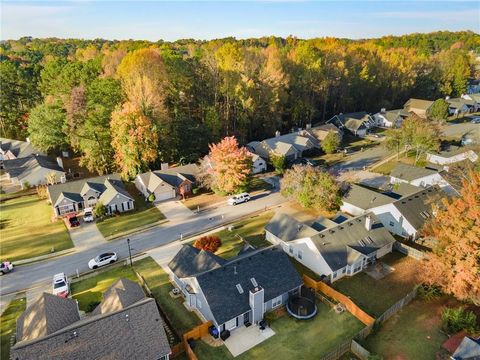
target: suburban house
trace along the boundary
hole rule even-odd
[[[480,108],[480,93],[473,93],[469,94],[465,94],[461,96],[462,99],[472,101],[474,104],[474,111],[478,111]]]
[[[478,79],[470,79],[468,80],[467,89],[467,93],[469,94],[473,94],[480,93],[480,80]],[[478,55],[477,57],[477,62],[478,60]]]
[[[326,219],[321,219],[310,226],[302,223],[285,213],[277,213],[265,227],[266,237],[273,244],[280,245],[286,253],[319,275],[333,282],[345,276],[354,275],[379,258],[391,252],[395,239],[378,220],[372,213],[352,218],[342,218],[339,223]]]
[[[331,123],[327,123],[329,124],[316,125],[313,127],[307,129],[306,131],[310,133],[313,136],[319,141],[323,141],[330,132],[336,133],[340,140],[341,138],[342,140],[343,133],[340,129],[333,124]]]
[[[11,359],[22,360],[81,359],[137,359],[168,360],[171,353],[163,322],[154,299],[146,297],[141,287],[137,283],[124,279],[118,279],[104,294],[103,300],[91,314],[80,317],[77,301],[73,299],[64,298],[47,293],[43,293],[17,320],[16,337],[16,343],[11,349]]]
[[[252,157],[252,173],[255,174],[261,173],[267,170],[267,164],[265,160],[257,154],[251,153]]]
[[[239,327],[255,325],[264,318],[264,314],[286,303],[290,295],[297,294],[302,285],[302,280],[286,255],[278,247],[270,247],[258,250],[252,249],[239,253],[236,257],[226,260],[210,252],[197,249],[190,245],[184,245],[168,265],[172,279],[185,296],[188,306],[197,310],[205,320],[211,320],[220,333],[225,330],[231,331]]]
[[[404,120],[410,115],[405,109],[387,110],[382,107],[381,111],[373,115],[376,125],[382,127],[395,128],[399,128]]]
[[[349,188],[344,195],[342,199],[342,204],[340,208],[341,211],[355,216],[362,215],[369,211],[369,209],[392,203],[396,200],[394,197],[388,195],[361,185],[351,184]]]
[[[365,112],[357,112],[353,113],[339,114],[326,121],[328,123],[332,123],[341,130],[346,129],[351,132],[354,136],[362,137],[366,136],[368,129],[375,126],[376,124],[375,120],[371,116]]]
[[[421,189],[417,192],[400,198],[399,200],[372,208],[368,210],[376,215],[377,217],[387,229],[393,233],[403,237],[417,238],[418,232],[423,226],[426,220],[435,215],[435,206],[439,206],[442,200],[447,194],[437,186],[433,186],[425,189]]]
[[[106,208],[107,214],[112,214],[118,212],[126,212],[134,209],[134,199],[125,189],[122,180],[118,174],[110,174],[102,176],[74,181],[62,184],[50,185],[47,189],[49,200],[54,210],[56,216],[62,216],[69,213],[77,213],[88,207],[93,207],[98,203],[102,203]]]
[[[0,161],[5,160],[10,160],[27,157],[34,154],[39,155],[46,155],[38,150],[30,143],[27,137],[27,141],[23,141],[11,139],[3,138],[0,137]]]
[[[442,175],[442,171],[438,171],[438,169],[418,167],[398,162],[391,172],[390,175],[390,183],[395,184],[404,182],[416,186],[423,187],[423,188],[435,185],[440,186],[445,192],[455,192],[455,191]]]
[[[422,118],[427,118],[428,111],[433,104],[433,101],[418,99],[411,98],[404,104],[404,108],[407,112],[416,114],[418,116]]]
[[[306,130],[299,130],[301,131],[282,135],[277,131],[275,137],[266,139],[262,141],[255,141],[251,142],[246,145],[247,149],[265,159],[269,159],[271,155],[284,156],[288,162],[300,158],[304,155],[304,152],[318,148],[320,143],[317,138],[316,138]]]
[[[186,195],[191,194],[193,188],[196,182],[196,177],[199,170],[198,165],[194,164],[185,165],[161,170],[151,171],[137,175],[135,179],[135,184],[138,190],[147,198],[153,193],[155,196],[155,201],[160,201],[175,198],[180,195]]]
[[[467,113],[471,111],[473,111],[474,104],[472,101],[468,101],[469,103],[467,106],[467,100],[466,100],[462,98],[447,98],[445,101],[447,102],[449,107],[448,108],[449,115],[458,115],[463,113]]]
[[[466,160],[470,160],[472,162],[476,162],[478,159],[478,155],[472,150],[467,148],[461,147],[450,146],[449,148],[444,150],[437,153],[427,153],[427,161],[434,164],[444,165],[448,165],[452,164]]]
[[[22,187],[42,185],[49,183],[66,182],[65,172],[63,168],[61,158],[57,158],[57,162],[56,162],[45,156],[32,154],[25,157],[17,158],[9,160],[3,160],[3,169],[9,179],[13,185],[18,185]]]

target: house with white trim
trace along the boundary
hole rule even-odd
[[[399,162],[398,162],[390,174],[390,182],[393,184],[402,183],[408,183],[412,185],[424,188],[437,185],[447,192],[452,193],[456,193],[452,186],[448,183],[442,175],[443,171],[436,169],[425,167],[418,167]]]
[[[373,118],[378,126],[382,127],[393,128],[399,128],[403,122],[410,114],[404,109],[387,110],[384,108],[382,108],[381,111],[373,115]]]
[[[427,118],[428,112],[432,105],[433,105],[433,101],[420,99],[411,98],[404,104],[404,108],[407,112],[416,114],[418,116],[422,118]]]
[[[316,273],[332,282],[346,276],[351,276],[361,271],[368,265],[392,251],[395,240],[374,214],[370,213],[352,218],[343,218],[337,222],[323,218],[309,226],[284,213],[277,213],[265,227],[266,239],[273,244],[278,245],[289,255]]]
[[[329,124],[330,123],[335,125],[338,128],[343,131],[345,129],[352,133],[354,135],[360,137],[365,137],[367,133],[368,129],[372,128],[376,126],[376,121],[372,116],[365,112],[356,112],[354,113],[341,113],[334,116],[325,123]]]

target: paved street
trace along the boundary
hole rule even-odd
[[[358,151],[352,154],[347,156],[341,163],[335,165],[330,168],[335,174],[339,174],[341,172],[353,170],[361,170],[365,167],[367,167],[385,158],[393,153],[389,151],[381,145],[372,147],[363,151]]]
[[[189,218],[173,220],[147,231],[130,236],[133,255],[147,250],[167,244],[179,239],[181,234],[185,237],[239,218],[263,209],[283,203],[285,199],[277,192],[266,192],[254,196],[250,202],[234,206],[223,205],[203,211],[199,214],[193,215]],[[7,294],[35,286],[42,282],[49,281],[55,273],[64,272],[68,275],[74,275],[77,270],[81,273],[88,270],[87,264],[89,260],[102,252],[109,251],[116,251],[120,259],[124,259],[129,255],[125,237],[116,240],[85,248],[78,252],[49,260],[17,267],[13,272],[5,276],[0,277],[0,295]]]

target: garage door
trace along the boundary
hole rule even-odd
[[[156,202],[165,200],[170,199],[175,197],[175,195],[173,191],[172,192],[168,192],[158,193],[155,194],[156,198]]]
[[[226,322],[225,325],[225,329],[227,330],[231,330],[237,327],[237,318],[231,320]]]

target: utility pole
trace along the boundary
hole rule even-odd
[[[127,238],[127,243],[128,247],[129,255],[130,266],[134,267],[133,266],[131,252],[130,244],[130,240],[131,239]]]

